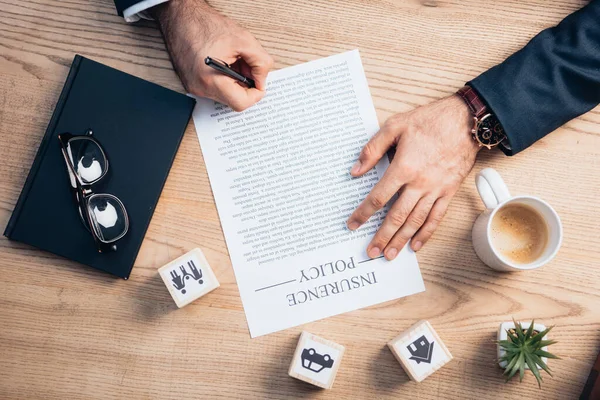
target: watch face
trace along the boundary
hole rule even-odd
[[[478,123],[476,136],[478,141],[485,146],[491,147],[499,144],[505,137],[504,131],[498,120],[491,114],[486,114]]]

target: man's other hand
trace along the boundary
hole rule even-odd
[[[396,146],[395,155],[384,175],[350,217],[347,223],[349,229],[354,230],[367,221],[375,212],[381,208],[398,192],[399,196],[390,209],[384,221],[367,248],[367,253],[372,259],[383,253],[388,260],[394,259],[410,239],[412,249],[418,251],[431,236],[444,216],[450,201],[473,166],[479,149],[470,132],[473,126],[473,117],[467,105],[457,94],[408,112],[390,117],[379,132],[366,144],[351,171],[351,176],[361,176],[375,166],[392,146]]]
[[[261,100],[265,93],[267,75],[273,64],[273,60],[256,39],[247,31],[228,18],[220,14],[202,0],[172,0],[152,8],[151,12],[158,21],[174,66],[184,86],[188,92],[201,97],[207,97],[228,105],[236,111],[241,111]],[[203,60],[208,56],[223,60],[243,75],[250,77],[255,80],[256,88],[251,89],[229,77],[221,74],[206,65]]]

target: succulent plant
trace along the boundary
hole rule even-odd
[[[530,369],[537,381],[540,388],[542,380],[538,366],[552,376],[551,370],[542,359],[542,357],[558,359],[558,357],[542,349],[557,342],[552,340],[542,340],[553,327],[549,327],[541,332],[534,331],[534,321],[532,321],[528,329],[523,329],[521,323],[513,320],[516,328],[507,331],[507,340],[500,340],[498,343],[506,353],[499,361],[506,361],[505,373],[507,382],[519,372],[520,382],[523,379],[526,366]]]

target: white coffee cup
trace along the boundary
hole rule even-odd
[[[472,239],[475,252],[482,261],[493,269],[501,271],[518,271],[536,269],[547,263],[555,257],[562,243],[563,233],[562,225],[559,217],[555,210],[546,202],[536,197],[530,196],[511,196],[505,183],[497,171],[491,168],[487,168],[476,174],[476,185],[477,189],[486,209],[477,219],[472,230]],[[530,263],[524,264],[516,263],[506,258],[495,249],[492,242],[492,220],[498,211],[509,204],[519,204],[531,207],[544,219],[548,229],[548,239],[545,247],[540,256]]]

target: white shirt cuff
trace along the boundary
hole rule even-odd
[[[152,19],[149,14],[145,10],[165,2],[169,0],[144,0],[129,7],[122,12],[126,22],[134,22],[138,21],[142,18],[151,20]]]

